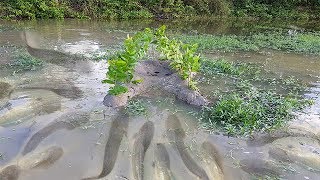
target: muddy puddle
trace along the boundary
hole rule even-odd
[[[297,114],[297,118],[290,122],[286,130],[270,135],[257,135],[255,139],[229,137],[217,133],[211,134],[200,127],[197,119],[194,115],[199,109],[191,107],[167,94],[153,92],[137,98],[148,105],[146,115],[134,116],[124,113],[124,109],[114,109],[105,107],[102,102],[109,86],[100,82],[106,74],[107,62],[93,59],[96,55],[117,49],[126,35],[149,25],[156,27],[156,23],[113,23],[66,20],[62,22],[51,21],[27,22],[16,24],[4,22],[2,26],[18,27],[0,32],[0,64],[12,61],[11,56],[18,48],[27,51],[26,40],[37,50],[29,54],[40,57],[45,63],[39,70],[15,73],[5,68],[0,69],[0,179],[13,180],[52,180],[61,179],[70,180],[93,179],[164,179],[182,180],[207,179],[212,180],[219,179],[242,180],[275,177],[286,179],[320,179],[320,97],[320,56],[299,55],[267,50],[255,53],[224,53],[206,54],[211,57],[224,57],[230,61],[250,62],[258,64],[280,77],[293,75],[311,85],[305,96],[314,98],[315,102],[312,106]]]

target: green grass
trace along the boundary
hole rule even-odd
[[[289,52],[293,52],[307,54],[320,54],[320,32],[297,32],[297,34],[289,35],[287,31],[282,31],[274,32],[257,33],[244,36],[244,35],[206,35],[181,35],[177,37],[185,42],[190,43],[198,43],[201,50],[212,50],[228,52],[239,51],[259,51],[265,48],[267,49],[280,50]]]
[[[13,70],[14,70],[14,74],[15,73],[26,71],[31,71],[36,70],[42,67],[44,62],[39,59],[35,58],[30,55],[26,53],[21,52],[17,52],[13,57],[13,61],[12,62],[8,64],[8,67]]]
[[[272,74],[266,72],[254,65],[243,63],[235,63],[220,59],[216,60],[211,60],[207,59],[202,62],[201,71],[200,71],[202,78],[216,79],[227,82],[228,90],[215,92],[214,96],[216,100],[215,104],[202,109],[199,120],[204,127],[210,130],[217,129],[229,135],[250,135],[254,132],[269,132],[285,125],[289,120],[293,118],[292,112],[303,108],[309,105],[313,101],[305,99],[302,94],[308,88],[297,79],[291,76],[284,78],[278,78],[272,77]],[[225,81],[227,77],[231,81]]]
[[[208,76],[218,74],[223,74],[241,76],[255,76],[259,74],[260,70],[255,66],[251,64],[245,63],[240,63],[228,62],[227,60],[223,59],[207,60],[209,59],[202,59],[201,63],[200,72],[204,75]]]
[[[200,120],[208,129],[217,128],[230,135],[249,135],[254,132],[268,132],[283,126],[293,117],[291,113],[294,110],[298,110],[309,104],[309,101],[303,99],[299,96],[293,94],[283,95],[271,90],[266,91],[258,88],[252,85],[251,85],[246,90],[222,94],[216,104],[210,107],[203,108]]]
[[[131,116],[139,116],[143,115],[146,116],[147,114],[147,107],[145,103],[143,101],[139,100],[131,99],[133,100],[130,100],[125,109],[127,114],[128,113]]]

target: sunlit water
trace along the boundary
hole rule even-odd
[[[146,27],[157,27],[162,22],[105,22],[67,20],[61,21],[20,22],[18,23],[2,22],[2,27],[6,27],[0,34],[0,65],[9,62],[12,54],[19,48],[26,48],[24,39],[22,35],[22,29],[27,29],[30,40],[33,46],[40,48],[75,54],[86,61],[80,61],[73,67],[48,63],[41,69],[34,71],[13,74],[10,70],[1,69],[0,80],[7,82],[14,87],[6,106],[0,110],[0,169],[13,165],[19,166],[21,170],[19,179],[25,180],[60,179],[77,180],[85,178],[98,176],[102,171],[105,151],[109,142],[112,146],[120,145],[117,154],[111,150],[111,156],[117,156],[112,170],[104,179],[135,179],[134,170],[137,162],[133,160],[135,156],[134,150],[139,138],[139,130],[148,120],[154,123],[153,137],[150,144],[145,153],[143,174],[145,179],[160,179],[157,173],[159,169],[156,159],[158,158],[158,143],[164,144],[169,155],[171,179],[197,179],[197,174],[188,168],[195,166],[184,162],[183,158],[192,158],[197,165],[206,172],[209,179],[249,179],[261,175],[276,175],[288,179],[318,179],[320,175],[320,146],[310,143],[306,145],[299,141],[302,147],[297,147],[296,154],[308,152],[314,161],[309,162],[310,158],[293,158],[288,162],[283,162],[271,155],[270,150],[274,145],[266,138],[266,143],[255,145],[246,142],[246,139],[229,137],[221,135],[210,134],[200,128],[192,113],[199,110],[161,94],[155,97],[144,97],[143,99],[148,105],[148,116],[129,117],[128,126],[121,142],[112,142],[110,135],[114,128],[113,121],[117,116],[116,111],[103,106],[102,101],[108,90],[108,85],[101,83],[105,76],[107,65],[106,61],[96,61],[85,59],[117,49],[126,36]],[[264,50],[256,53],[210,53],[206,56],[217,57],[224,57],[230,61],[252,62],[257,64],[280,77],[293,75],[312,86],[305,95],[315,99],[315,104],[308,108],[295,119],[291,126],[301,133],[316,140],[320,134],[320,97],[320,57],[285,53],[284,52]],[[170,28],[170,23],[166,23],[171,31],[202,33],[241,33],[240,28],[229,23],[217,22],[197,25],[180,22],[174,22]],[[181,154],[178,143],[174,144],[170,138],[170,129],[167,124],[177,120],[181,123],[181,127],[185,132],[182,145],[190,155]],[[57,146],[63,148],[63,155],[55,160],[49,159],[44,160],[47,164],[34,167],[37,162],[42,159],[41,152],[53,146]],[[200,145],[204,142],[208,142],[216,147],[219,158],[210,160]],[[79,120],[78,116],[83,114],[89,116],[80,124],[69,119]],[[279,139],[289,147],[291,139]],[[36,158],[32,158],[30,154],[34,154]],[[247,168],[239,168],[245,164]]]

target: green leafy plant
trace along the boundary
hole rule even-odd
[[[193,73],[198,72],[200,67],[200,56],[195,54],[197,50],[198,46],[197,44],[185,44],[181,42],[174,39],[169,39],[165,34],[165,26],[163,26],[158,29],[156,33],[157,41],[157,47],[160,52],[164,55],[166,60],[170,60],[170,66],[180,74],[181,78],[188,81],[188,86],[192,89],[196,90],[196,82],[192,80]]]
[[[165,35],[165,31],[166,27],[163,26],[153,32],[150,28],[147,28],[143,31],[137,33],[132,37],[128,36],[124,43],[124,50],[120,52],[115,56],[111,59],[109,59],[109,65],[106,79],[102,81],[104,83],[113,84],[109,91],[109,94],[114,95],[119,95],[128,91],[126,85],[131,83],[136,84],[143,80],[133,80],[135,66],[138,60],[144,57],[148,51],[150,44],[154,44],[164,57],[165,60],[169,60],[171,68],[177,71],[181,78],[187,81],[190,88],[196,90],[196,82],[192,80],[193,73],[197,72],[200,67],[200,56],[195,54],[197,50],[197,45],[195,44],[192,45],[183,43],[174,39],[170,39]]]

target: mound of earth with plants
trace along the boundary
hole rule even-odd
[[[144,80],[138,84],[134,84],[129,86],[127,92],[118,96],[111,95],[107,95],[104,99],[104,105],[111,107],[118,107],[127,105],[128,101],[132,98],[136,96],[147,96],[149,92],[155,89],[162,91],[162,92],[175,95],[177,98],[189,104],[197,106],[201,106],[208,105],[209,101],[197,91],[193,90],[189,88],[186,80],[182,80],[178,74],[170,69],[169,62],[165,61],[141,61],[137,63],[135,70],[134,77],[140,79]]]
[[[118,107],[126,105],[129,99],[145,92],[156,86],[169,93],[174,94],[177,98],[187,102],[187,103],[198,106],[203,106],[208,104],[208,102],[197,90],[196,83],[193,79],[194,74],[199,70],[200,64],[200,56],[196,55],[197,45],[195,44],[192,45],[183,43],[174,39],[169,39],[165,33],[165,26],[163,26],[154,31],[148,28],[143,31],[137,33],[132,37],[128,36],[124,43],[124,50],[108,60],[109,68],[108,66],[107,78],[103,82],[113,85],[110,89],[108,94],[104,100],[104,105],[112,107]],[[157,51],[161,53],[161,60],[157,61],[137,61],[143,57],[148,53],[150,45],[154,45]]]

